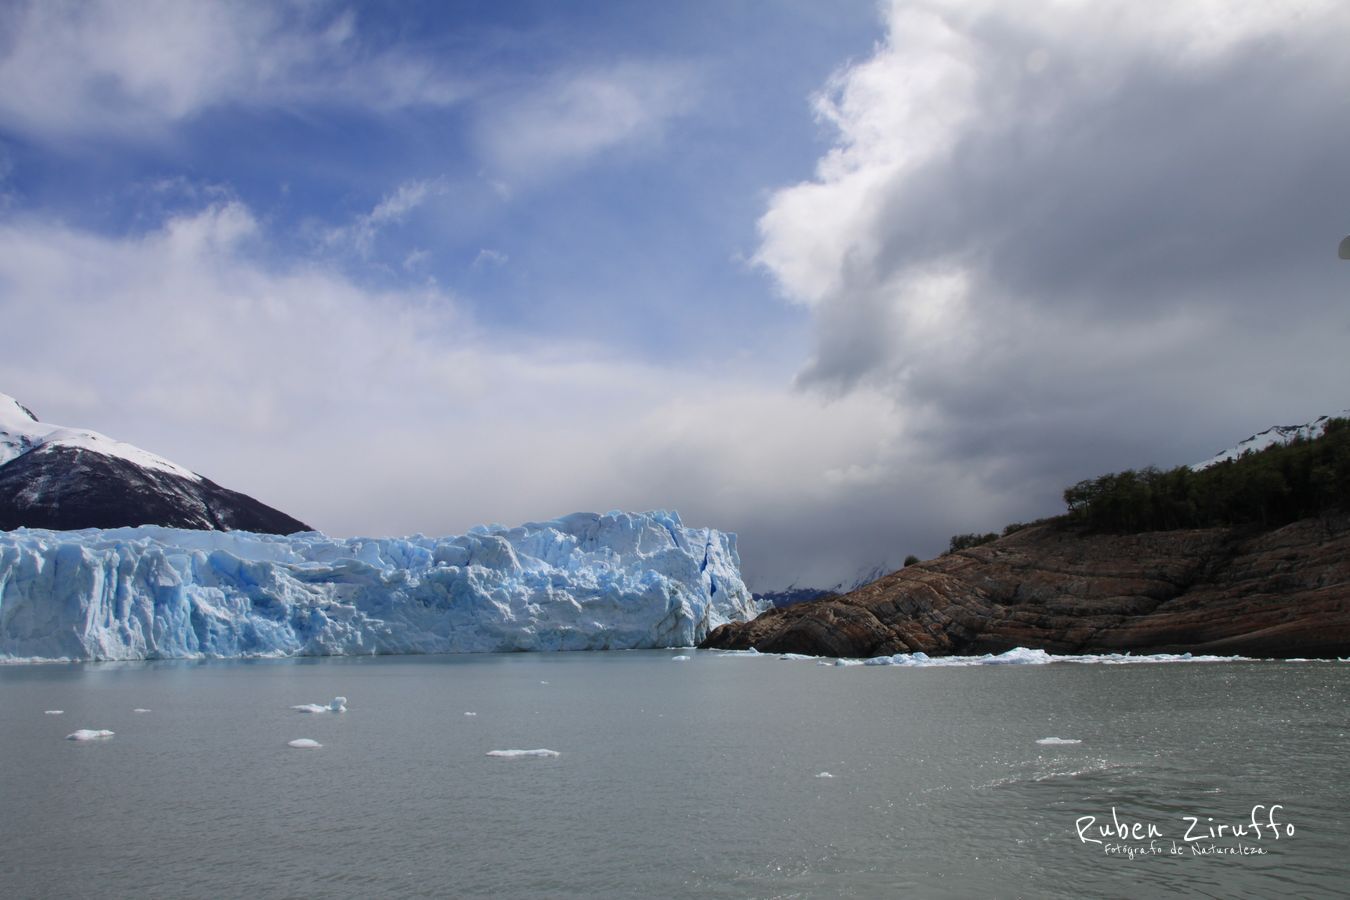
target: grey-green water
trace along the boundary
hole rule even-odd
[[[1350,888],[1350,766],[1345,753],[1350,665],[1331,663],[1068,664],[917,669],[825,667],[806,661],[634,652],[0,667],[0,895],[8,897],[829,897],[1338,896]],[[1076,824],[1110,821],[1113,808],[1120,821],[1159,830],[1158,855],[1111,855],[1112,844],[1149,848],[1149,839],[1084,843]],[[1282,835],[1184,842],[1184,831],[1249,821],[1253,807],[1275,805]],[[288,707],[347,695],[347,713],[306,715]],[[518,748],[559,750],[557,758],[499,759],[486,751]],[[63,740],[78,728],[111,729],[116,737],[86,744]],[[1206,846],[1254,848],[1264,855],[1195,855]],[[320,750],[291,750],[295,737],[318,740]],[[1046,736],[1081,740],[1080,744],[1038,745]]]

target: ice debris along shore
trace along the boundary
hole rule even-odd
[[[66,532],[23,529],[0,533],[0,661],[79,660],[658,648],[692,646],[723,622],[751,618],[758,611],[740,576],[735,534],[685,527],[675,512],[579,514],[518,527],[478,526],[464,536],[336,539],[312,532],[286,536],[144,527]]]
[[[877,657],[861,660],[837,660],[835,665],[895,666],[908,667],[949,667],[1015,665],[1042,665],[1054,663],[1103,664],[1111,665],[1182,662],[1218,662],[1247,661],[1246,657],[1181,654],[1148,654],[1134,655],[1127,653],[1060,655],[1048,653],[1044,650],[1019,647],[1002,653],[970,656],[931,657],[923,652]]]
[[[760,652],[754,649],[711,651],[715,656],[798,661],[814,661],[817,666],[834,667],[879,666],[913,668],[1033,665],[1045,665],[1059,663],[1121,665],[1132,664],[1235,662],[1255,662],[1264,661],[1248,657],[1160,653],[1156,654],[1109,653],[1105,654],[1052,654],[1042,650],[1019,647],[1002,653],[965,656],[931,657],[924,652],[906,653],[862,659],[825,657],[794,653]],[[1268,660],[1299,663],[1325,660]]]

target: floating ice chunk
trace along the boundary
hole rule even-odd
[[[323,745],[312,739],[302,738],[289,741],[287,746],[297,749],[321,749]]]
[[[1083,743],[1080,739],[1067,739],[1056,737],[1048,737],[1039,739],[1035,742],[1040,745],[1074,745]]]
[[[151,710],[146,708],[134,708],[132,713],[142,714],[151,712]]]
[[[44,713],[46,715],[60,715],[64,714],[64,710],[53,709],[51,710],[45,710]]]
[[[814,776],[816,778],[831,779],[835,777],[832,774],[826,771],[823,771]]]
[[[539,683],[542,685],[549,685],[550,683],[549,681],[545,680],[541,680]]]
[[[66,740],[76,741],[80,742],[110,738],[114,736],[114,731],[108,730],[80,729],[66,736]]]
[[[671,661],[688,661],[692,658],[687,655],[678,655],[671,658]]]
[[[984,660],[985,664],[995,665],[1040,664],[1045,664],[1053,661],[1053,657],[1044,650],[1018,647],[996,656],[991,656]]]
[[[524,758],[528,757],[541,758],[548,758],[557,757],[561,755],[558,751],[542,748],[531,750],[512,749],[504,750],[496,750],[488,751],[485,755],[490,757],[507,758]]]
[[[476,717],[478,714],[472,711],[466,711],[463,716],[470,717]]]
[[[304,704],[290,707],[295,710],[307,713],[346,712],[346,706],[347,698],[339,696],[334,698],[327,706],[316,704]]]
[[[986,654],[979,656],[953,656],[933,658],[921,651],[865,660],[863,665],[890,665],[904,667],[951,667],[1005,665],[1041,665],[1056,661],[1056,658],[1042,650],[1033,650],[1019,647],[1000,654]]]

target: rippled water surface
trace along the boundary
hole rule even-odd
[[[854,897],[1343,896],[1350,882],[1349,664],[1256,662],[991,666],[961,668],[831,667],[806,661],[651,652],[0,667],[0,896],[303,897],[313,896]],[[292,705],[327,702],[346,695],[347,713],[300,714]],[[1244,823],[1249,834],[1186,841],[1213,828]],[[77,742],[63,739],[78,729],[111,729],[113,738]],[[1142,839],[1102,836],[1113,815]],[[486,756],[509,748],[557,750],[558,756]],[[301,737],[323,744],[307,751],[287,746]],[[1253,807],[1262,832],[1249,833]],[[1050,736],[1081,743],[1036,743]]]

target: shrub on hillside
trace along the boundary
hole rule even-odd
[[[1096,531],[1125,532],[1245,525],[1269,528],[1337,509],[1350,509],[1350,419],[1330,420],[1323,435],[1314,439],[1298,439],[1197,471],[1184,467],[1164,471],[1151,467],[1139,470],[1128,470],[1078,482],[1063,492],[1070,519]]]
[[[983,534],[970,533],[951,536],[948,553],[956,552],[989,543],[998,539],[998,534],[992,532]]]

